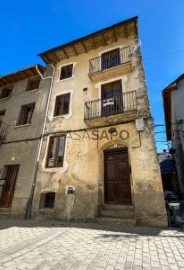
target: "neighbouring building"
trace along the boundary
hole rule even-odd
[[[52,80],[41,80],[42,73],[47,75],[48,72],[41,65],[34,65],[0,77],[0,213],[9,213],[12,215],[24,216],[30,195],[33,180],[40,141],[40,137],[42,132],[49,89]]]
[[[176,162],[176,164],[178,179],[179,189],[182,196],[184,196],[184,112],[183,108],[184,96],[184,74],[183,74],[170,84],[162,91],[164,108],[165,120],[166,126],[167,140],[172,143],[172,147],[170,151],[172,154]]]
[[[160,166],[162,178],[163,188],[164,192],[167,191],[171,191],[177,193],[178,193],[178,183],[176,170],[175,161],[170,153],[165,150],[162,152],[158,153],[158,158]]]
[[[114,222],[130,224],[166,226],[166,214],[160,170],[157,157],[153,129],[153,122],[150,110],[145,79],[145,75],[139,46],[137,16],[81,38],[39,54],[45,63],[55,65],[55,70],[47,117],[47,121],[41,153],[34,196],[32,216],[49,217],[67,220],[92,220],[96,219],[100,222]]]

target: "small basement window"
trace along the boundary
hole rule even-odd
[[[68,65],[61,67],[60,80],[64,80],[64,79],[72,77],[73,69],[73,64],[69,64],[71,65]]]
[[[55,197],[55,193],[53,192],[49,192],[51,193],[46,193],[45,196],[44,208],[53,208],[54,207]]]
[[[39,88],[40,80],[40,78],[34,80],[32,80],[28,82],[28,86],[27,91],[31,91],[35,90]]]
[[[0,99],[2,99],[10,97],[10,96],[12,92],[12,88],[5,88],[1,90],[0,95]]]

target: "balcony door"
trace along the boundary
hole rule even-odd
[[[109,116],[107,115],[122,113],[123,111],[123,106],[122,91],[122,87],[121,80],[119,80],[117,81],[102,85],[101,92],[101,106],[102,116]]]
[[[118,49],[116,49],[105,53],[101,55],[101,66],[102,70],[105,69],[107,69],[115,66],[120,65],[120,50]]]
[[[13,198],[15,187],[17,177],[19,166],[17,165],[13,166],[7,166],[7,170],[6,174],[5,181],[1,195],[0,200],[0,207],[7,207],[7,208],[11,206]]]

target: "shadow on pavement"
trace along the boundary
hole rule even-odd
[[[113,238],[124,237],[131,238],[129,237],[150,236],[155,236],[168,237],[166,236],[173,237],[183,237],[183,230],[180,228],[166,228],[146,227],[142,227],[138,226],[132,227],[125,227],[121,225],[105,225],[89,222],[75,222],[69,221],[71,222],[52,220],[38,220],[34,219],[26,220],[20,219],[0,218],[0,230],[4,230],[13,227],[38,228],[42,227],[49,228],[60,228],[89,229],[94,230],[103,231],[99,236],[105,239],[113,237]],[[107,234],[103,233],[107,230]],[[175,232],[173,236],[172,232]],[[112,232],[111,234],[108,232]]]

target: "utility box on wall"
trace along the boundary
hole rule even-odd
[[[143,131],[144,129],[144,119],[143,118],[139,118],[135,120],[136,126],[136,130],[139,131]]]

